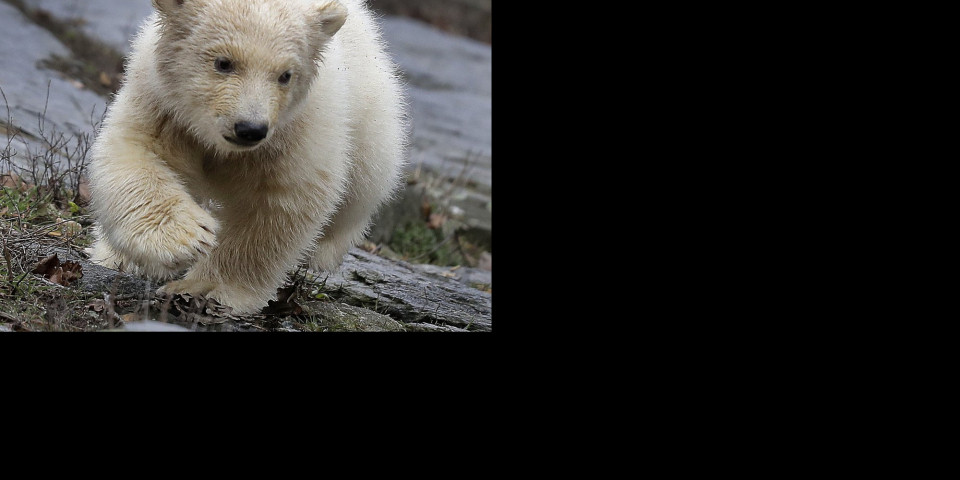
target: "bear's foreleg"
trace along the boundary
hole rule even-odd
[[[233,308],[235,314],[254,314],[267,304],[268,300],[275,298],[277,288],[284,282],[288,270],[295,267],[300,254],[308,245],[319,224],[309,210],[299,211],[288,202],[285,209],[274,208],[264,205],[244,211],[224,211],[218,245],[208,256],[199,260],[182,280],[170,282],[159,289],[158,293],[188,293],[205,295]]]
[[[91,166],[90,184],[95,215],[100,227],[96,242],[92,248],[92,262],[112,268],[122,266],[128,270],[157,279],[170,278],[207,254],[216,244],[217,220],[195,202],[187,192],[180,178],[150,149],[131,140],[127,137],[114,136],[103,140],[95,152],[95,161]]]

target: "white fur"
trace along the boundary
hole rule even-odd
[[[170,279],[189,267],[184,278],[167,284],[160,291],[206,294],[244,314],[264,307],[291,268],[306,257],[314,268],[336,269],[348,249],[363,239],[374,212],[398,190],[407,132],[405,105],[394,65],[387,54],[374,18],[361,0],[153,0],[158,11],[143,26],[128,58],[126,80],[111,106],[94,145],[90,170],[93,210],[100,228],[91,258],[97,263],[159,279]],[[241,147],[227,141],[236,122],[250,120],[269,124],[268,136],[255,147]],[[236,70],[225,74],[213,67],[217,57],[231,58]],[[281,84],[277,78],[288,70],[294,73],[288,85]]]

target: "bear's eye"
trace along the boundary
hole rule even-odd
[[[215,59],[214,65],[216,70],[221,73],[229,73],[233,72],[235,68],[233,63],[231,60],[224,57],[219,57]]]
[[[290,71],[286,71],[278,78],[278,82],[281,84],[285,85],[289,83],[292,77],[292,72]]]

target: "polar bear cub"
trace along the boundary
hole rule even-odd
[[[363,240],[374,212],[399,189],[408,127],[400,83],[374,18],[362,0],[152,0],[155,11],[142,26],[127,60],[126,80],[108,110],[91,152],[90,183],[97,238],[91,250],[93,262],[160,280],[186,275],[161,287],[160,292],[204,294],[234,308],[236,314],[256,312],[272,298],[288,271],[306,258],[314,269],[335,270],[348,249]]]

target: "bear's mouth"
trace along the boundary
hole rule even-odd
[[[250,147],[258,145],[260,142],[260,140],[251,141],[224,135],[223,138],[229,142],[236,145],[244,147]]]

